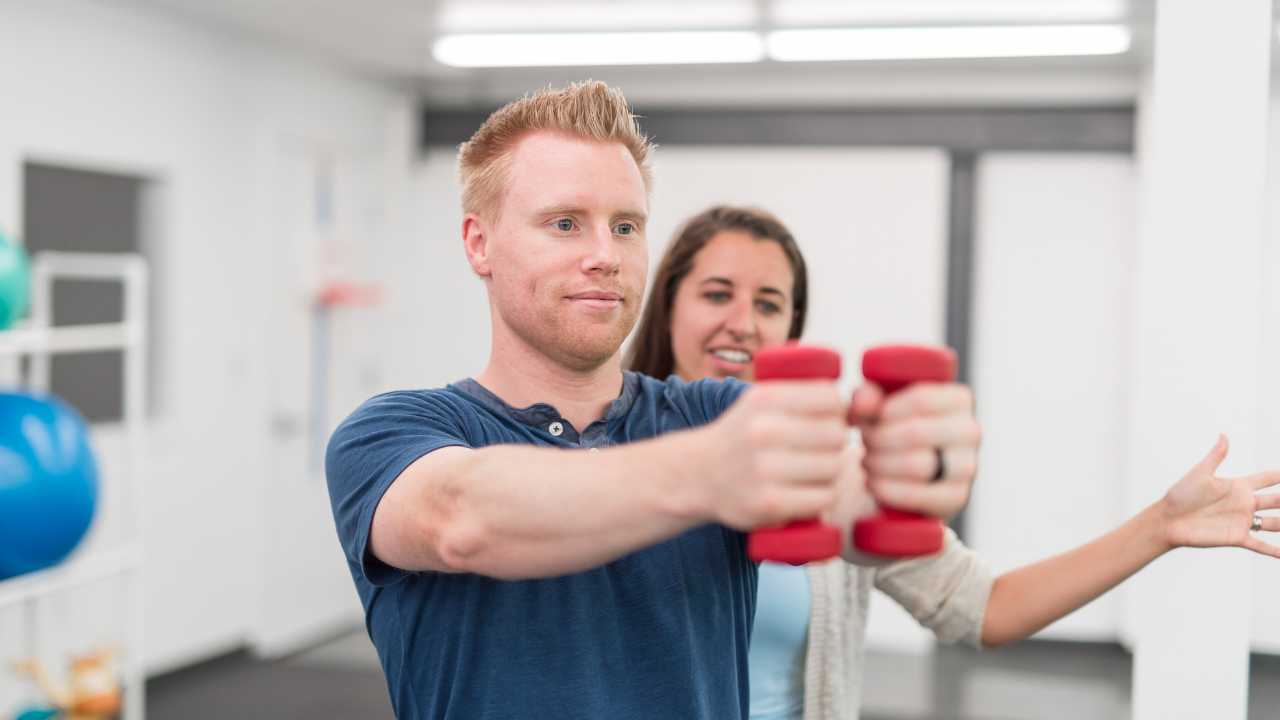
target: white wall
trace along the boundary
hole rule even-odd
[[[1158,498],[1147,491],[1130,502],[1129,493],[1145,479],[1126,476],[1132,444],[1128,436],[1129,388],[1139,180],[1131,157],[1005,154],[990,156],[980,165],[974,331],[974,383],[985,434],[980,473],[968,513],[971,542],[998,572],[1074,547],[1125,520],[1129,509]],[[1280,173],[1280,100],[1272,99],[1268,237],[1261,265],[1265,302],[1261,349],[1263,368],[1280,350],[1280,293],[1274,289],[1280,276]],[[1129,641],[1142,607],[1132,607],[1132,582],[1041,632],[1046,638]],[[1273,600],[1280,591],[1276,559],[1254,556],[1251,644],[1255,652],[1280,653],[1280,609]],[[1280,409],[1263,402],[1255,467],[1223,467],[1227,475],[1280,467]],[[1212,436],[1194,448],[1170,447],[1189,467],[1207,451]],[[1262,372],[1258,394],[1273,398],[1280,389],[1274,373]],[[1163,419],[1156,433],[1178,431],[1189,419],[1175,414]],[[1159,481],[1167,487],[1179,478],[1172,475]],[[1213,383],[1206,383],[1201,392],[1213,393]],[[1246,425],[1255,421],[1243,416],[1235,420]]]
[[[487,296],[482,283],[471,271],[466,259],[461,238],[460,190],[456,180],[456,148],[431,148],[414,171],[413,186],[415,222],[426,228],[399,260],[385,258],[386,269],[402,301],[395,303],[395,323],[411,350],[407,355],[427,361],[416,367],[405,367],[396,380],[404,387],[435,387],[473,375],[483,368],[489,357],[490,325]]]
[[[1267,225],[1259,271],[1262,277],[1263,317],[1261,332],[1262,369],[1258,391],[1262,398],[1280,398],[1280,378],[1274,370],[1274,358],[1280,358],[1280,80],[1273,69],[1272,92],[1268,136]],[[1280,572],[1275,559],[1260,556],[1254,558],[1253,587],[1252,637],[1255,650],[1280,655],[1280,604],[1274,601],[1280,594]],[[1260,424],[1255,454],[1260,467],[1280,469],[1280,403],[1263,401]],[[1280,544],[1280,535],[1264,533],[1263,538],[1274,544]]]
[[[278,302],[305,302],[303,288],[282,289],[280,269],[272,266],[272,209],[286,191],[271,184],[274,163],[282,149],[307,143],[359,149],[377,159],[394,220],[386,236],[404,243],[409,232],[401,223],[419,222],[404,210],[410,169],[412,100],[372,81],[259,46],[248,40],[190,26],[176,16],[108,3],[55,0],[44,3],[0,3],[0,83],[6,109],[0,117],[0,227],[21,230],[20,169],[24,158],[143,175],[156,179],[163,191],[154,276],[164,291],[158,336],[162,404],[153,426],[149,464],[147,620],[147,666],[161,670],[253,639],[261,625],[265,530],[275,509],[263,507],[265,484],[282,480],[272,476],[272,383],[274,343],[267,310]],[[0,658],[20,652],[21,617],[0,611]],[[110,591],[89,589],[54,616],[67,619],[84,614],[76,606],[101,606]],[[51,657],[115,638],[97,636],[106,624],[49,649]],[[94,434],[105,461],[104,482],[112,483],[116,439],[109,427]],[[0,672],[0,698],[16,697],[7,675]],[[323,552],[335,557],[338,551],[331,529],[326,540]],[[327,504],[312,504],[328,525]]]
[[[1132,157],[1119,155],[1039,154],[990,154],[978,164],[971,374],[984,434],[979,473],[967,518],[968,540],[997,573],[1058,554],[1106,532],[1123,520],[1122,468],[1126,450],[1128,323],[1136,225],[1136,176]],[[1043,638],[1114,640],[1120,625],[1118,596],[1109,595],[1044,630]]]
[[[1143,95],[1138,158],[1142,185],[1133,312],[1130,433],[1126,506],[1133,513],[1166,491],[1170,478],[1180,477],[1219,431],[1231,437],[1233,447],[1218,472],[1230,476],[1258,468],[1259,422],[1265,401],[1258,393],[1262,375],[1277,362],[1263,355],[1263,274],[1267,124],[1272,47],[1275,43],[1271,1],[1257,0],[1215,6],[1161,1],[1156,15],[1154,60]],[[1247,553],[1226,549],[1176,553],[1159,561],[1132,582],[1128,595],[1133,647],[1133,717],[1137,720],[1207,717],[1244,718],[1247,713],[1252,566]]]

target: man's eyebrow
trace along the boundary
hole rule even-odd
[[[546,206],[535,211],[537,216],[568,215],[581,216],[591,214],[588,210],[580,206],[569,204],[559,204]],[[644,210],[629,209],[614,213],[612,220],[624,219],[631,220],[643,225],[647,222],[647,214]]]
[[[552,205],[541,208],[536,211],[536,215],[580,215],[585,214],[585,210],[578,206],[563,204],[565,205]]]
[[[636,221],[642,224],[647,221],[647,213],[642,210],[631,209],[621,211],[615,214],[615,219],[627,219]]]

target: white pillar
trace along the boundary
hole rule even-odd
[[[1273,39],[1271,0],[1194,1],[1160,0],[1155,11],[1154,63],[1145,94],[1139,148],[1142,201],[1135,295],[1128,495],[1131,510],[1151,502],[1207,452],[1219,430],[1229,435],[1232,448],[1222,474],[1242,474],[1255,470],[1259,452],[1261,340],[1264,307],[1261,281],[1270,49]],[[1128,597],[1134,656],[1133,716],[1134,720],[1245,719],[1247,706],[1252,570],[1247,550],[1176,550],[1136,577]]]

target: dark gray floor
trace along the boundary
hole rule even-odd
[[[977,652],[961,648],[944,647],[927,657],[870,652],[867,659],[863,720],[1121,720],[1129,717],[1131,657],[1115,645],[1039,642],[1025,642],[997,651]],[[372,649],[363,633],[353,633],[291,658],[267,662],[236,654],[152,680],[148,686],[148,716],[156,720],[296,720],[392,720],[385,684]],[[1250,720],[1280,719],[1280,658],[1255,655],[1251,663]]]
[[[940,647],[929,657],[872,653],[866,659],[863,720],[1122,720],[1129,717],[1131,677],[1131,656],[1117,645],[1101,644],[1025,642],[997,651],[979,652],[965,648]]]
[[[152,720],[392,720],[393,716],[384,678],[366,636],[357,634],[340,639],[297,657],[274,661],[257,660],[244,653],[233,654],[201,665],[152,679],[147,686],[147,717]]]

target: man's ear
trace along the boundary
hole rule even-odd
[[[473,270],[479,277],[488,279],[491,275],[488,240],[488,226],[479,216],[473,213],[469,213],[464,216],[462,226],[462,233],[465,251],[469,262]]]

